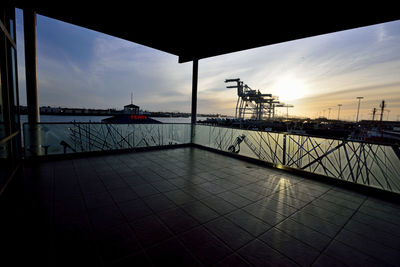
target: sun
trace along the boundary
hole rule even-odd
[[[274,84],[273,88],[280,101],[284,102],[288,102],[301,98],[305,96],[307,92],[305,87],[304,82],[296,78],[290,77],[292,76],[288,76],[286,77],[281,78]]]

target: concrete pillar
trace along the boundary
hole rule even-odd
[[[191,143],[193,143],[195,135],[195,128],[197,113],[197,96],[198,76],[198,59],[194,59],[193,62],[192,82],[192,97],[191,116]]]
[[[32,9],[24,9],[23,15],[24,25],[24,35],[25,57],[26,86],[27,103],[28,113],[28,122],[32,124],[40,122],[40,118],[38,97],[37,74],[36,32],[36,12]]]
[[[194,61],[193,59],[193,64],[192,83],[192,97],[191,116],[191,123],[194,124],[196,123],[197,111],[197,95],[198,77],[198,61],[196,58]]]
[[[27,155],[42,155],[42,147],[40,125],[36,124],[40,122],[39,104],[38,97],[37,70],[37,60],[36,37],[36,12],[32,9],[26,8],[23,13],[24,25],[24,35],[25,57],[26,88],[27,101],[28,115],[29,131],[24,133],[28,142],[25,147]]]

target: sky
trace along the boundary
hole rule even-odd
[[[339,119],[355,120],[358,101],[355,97],[362,96],[359,119],[370,119],[373,107],[378,108],[382,100],[386,101],[389,112],[384,115],[385,119],[400,120],[400,20],[370,26],[271,45],[199,60],[198,113],[215,113],[234,115],[237,97],[235,89],[227,89],[224,80],[230,78],[239,78],[252,88],[278,96],[281,101],[295,106],[289,109],[289,116],[312,117],[324,116],[335,120],[338,115],[338,104],[342,104]],[[144,110],[155,111],[173,111],[190,112],[191,94],[192,62],[179,64],[177,56],[104,34],[38,15],[37,20],[37,49],[39,105],[85,108],[112,108],[121,109],[125,105],[130,103],[130,96],[133,91],[133,102]],[[26,105],[22,10],[17,9],[16,14],[19,88],[20,92],[20,104]],[[286,115],[286,109],[279,109],[277,114]]]

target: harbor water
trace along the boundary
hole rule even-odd
[[[41,115],[40,117],[40,121],[43,122],[97,122],[101,122],[102,119],[108,118],[111,116],[78,116],[58,115]],[[154,119],[160,121],[164,123],[190,123],[192,118],[188,117],[151,117]],[[20,115],[21,127],[24,123],[28,122],[28,116],[26,115]],[[205,119],[207,118],[203,118],[201,119]]]
[[[40,122],[44,123],[49,122],[101,122],[102,120],[103,119],[111,117],[109,116],[80,116],[58,115],[41,115],[40,118]],[[154,119],[159,121],[163,123],[190,123],[192,118],[188,117],[151,117]],[[23,124],[28,122],[28,115],[20,115],[21,133],[22,140],[24,140],[23,137]],[[205,119],[207,118],[203,118],[201,119]]]

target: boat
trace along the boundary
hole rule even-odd
[[[147,115],[137,114],[118,114],[120,115],[115,115],[111,117],[103,119],[102,122],[116,124],[136,124],[140,123],[141,124],[156,124],[163,123],[159,121],[151,118]]]
[[[123,113],[115,115],[111,117],[103,119],[102,122],[116,124],[158,124],[163,123],[159,121],[151,118],[146,114],[142,114],[142,113],[139,106],[133,104],[132,100],[132,96],[131,98],[131,104],[127,105],[124,106],[124,108]]]

